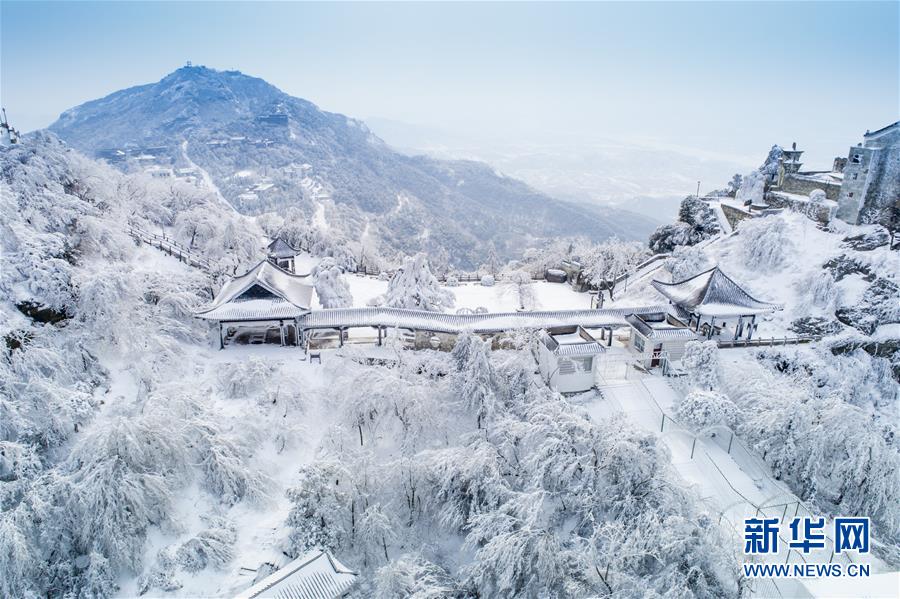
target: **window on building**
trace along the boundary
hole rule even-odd
[[[861,154],[854,154],[852,158],[852,162],[856,164],[859,164],[861,161]]]
[[[853,173],[853,177],[851,177],[855,180],[858,179],[858,173]]]
[[[849,192],[848,195],[850,198],[854,197],[854,192]]]
[[[636,336],[634,342],[634,347],[639,353],[643,353],[645,348],[644,338],[640,336]]]
[[[591,372],[592,366],[593,358],[589,356],[590,357],[585,357],[575,358],[574,361],[576,365],[579,372]]]

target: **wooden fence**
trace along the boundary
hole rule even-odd
[[[163,236],[152,233],[133,225],[129,225],[125,230],[130,236],[139,241],[147,244],[169,255],[190,266],[198,268],[206,272],[212,272],[212,265],[210,261],[197,253],[170,239],[168,239]]]

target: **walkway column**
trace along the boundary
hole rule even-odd
[[[281,346],[285,346],[285,334],[284,323],[283,321],[279,321],[279,325],[280,341]]]
[[[380,346],[382,345],[382,328],[383,327],[380,326],[376,327],[377,331],[377,345]]]
[[[735,328],[735,332],[732,340],[738,340],[742,334],[743,328],[743,316],[740,316],[736,324]]]
[[[224,349],[224,339],[223,326],[221,321],[219,321],[218,325],[219,333],[219,337],[220,345],[219,350]]]
[[[610,326],[607,331],[608,337],[607,342],[607,346],[611,346],[612,344],[613,330]]]
[[[339,335],[339,347],[343,347],[344,343],[344,328],[340,328],[338,329]]]
[[[749,327],[747,339],[751,341],[755,327],[756,315],[754,314],[751,318],[750,324]]]
[[[711,319],[709,329],[707,336],[707,339],[711,339],[714,333],[714,330],[716,318],[714,315]]]

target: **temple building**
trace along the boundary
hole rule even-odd
[[[722,336],[729,328],[731,322],[733,340],[740,339],[746,332],[746,338],[750,340],[757,326],[756,319],[758,315],[780,310],[781,306],[754,298],[717,267],[708,270],[678,283],[667,283],[656,280],[652,280],[653,287],[668,299],[675,308],[678,316],[686,321],[689,327],[709,339]]]
[[[238,595],[235,599],[336,599],[348,596],[356,582],[358,574],[339,562],[327,552],[319,550],[312,550],[294,560]]]
[[[278,342],[282,345],[300,345],[302,336],[297,319],[309,313],[312,303],[313,287],[307,283],[307,279],[293,274],[267,260],[263,260],[246,273],[225,284],[212,303],[196,312],[197,317],[218,323],[218,344],[221,349],[232,342],[255,344]]]
[[[280,237],[273,240],[267,247],[267,259],[272,263],[284,270],[292,274],[299,276],[310,276],[318,261],[307,253],[295,248],[294,248]]]

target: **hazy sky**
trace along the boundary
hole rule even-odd
[[[465,4],[439,3],[363,4],[237,3],[41,3],[0,1],[0,98],[14,124],[27,131],[49,125],[64,109],[128,86],[156,81],[188,60],[220,69],[236,69],[262,77],[294,96],[307,98],[325,109],[361,118],[376,116],[521,144],[581,137],[660,141],[731,155],[761,157],[770,144],[797,141],[807,152],[807,166],[827,166],[865,131],[892,123],[900,115],[899,3],[731,3]]]

